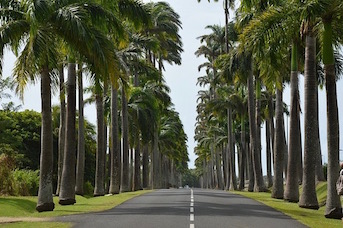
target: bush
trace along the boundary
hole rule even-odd
[[[92,184],[88,181],[84,183],[84,195],[89,196],[93,196],[94,190],[94,186],[93,188]]]
[[[0,195],[15,195],[14,180],[12,173],[12,172],[15,167],[15,162],[13,157],[7,154],[0,154]]]
[[[17,169],[13,171],[13,176],[15,181],[15,185],[16,193],[22,196],[27,196],[38,195],[39,181],[39,172],[38,170],[34,171],[30,170],[21,170]]]

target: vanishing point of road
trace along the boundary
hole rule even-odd
[[[106,211],[79,215],[65,216],[57,218],[58,221],[74,223],[74,227],[96,227],[105,228],[109,227],[120,228],[219,228],[223,227],[246,228],[290,228],[302,228],[306,226],[287,216],[282,213],[260,203],[242,196],[222,191],[214,190],[192,189],[171,189],[167,190],[159,190],[136,197],[112,209]]]

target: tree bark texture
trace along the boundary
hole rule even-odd
[[[120,146],[119,133],[118,112],[118,89],[113,86],[112,85],[111,92],[111,146],[111,151],[112,155],[111,156],[111,165],[110,184],[109,193],[112,194],[118,194],[120,191],[121,169],[121,155]]]
[[[282,199],[284,194],[283,177],[283,167],[284,149],[283,128],[282,124],[283,116],[283,107],[282,94],[282,90],[278,89],[277,88],[276,95],[276,125],[274,143],[274,178],[273,183],[272,196],[273,198]]]
[[[59,128],[58,147],[58,176],[56,192],[57,197],[59,195],[62,176],[63,164],[64,149],[65,139],[65,126],[66,112],[65,95],[64,74],[64,69],[62,64],[60,71],[59,69],[59,71],[60,101],[60,124]]]
[[[85,147],[84,126],[84,110],[83,89],[83,85],[82,64],[79,64],[78,67],[79,74],[78,75],[78,94],[79,108],[78,129],[78,145],[77,150],[78,154],[77,159],[76,178],[76,182],[75,191],[77,195],[83,195],[84,193],[83,187],[84,185],[84,180],[85,158]]]
[[[128,122],[128,113],[127,100],[126,93],[124,88],[123,86],[121,91],[122,93],[122,137],[123,141],[122,156],[123,156],[122,161],[122,171],[121,188],[121,192],[126,192],[130,191],[129,186],[129,143]]]
[[[339,122],[338,113],[337,98],[336,85],[335,70],[334,65],[325,65],[326,92],[327,102],[327,125],[328,147],[328,153],[327,194],[325,216],[332,218],[342,218],[342,208],[340,198],[337,194],[336,187],[336,182],[338,178],[339,174]]]
[[[95,186],[93,195],[96,196],[102,196],[105,194],[104,183],[104,179],[105,175],[104,170],[105,170],[104,165],[105,165],[104,140],[104,114],[103,97],[102,92],[98,91],[95,98],[96,99],[97,121],[97,140],[96,161],[96,167],[95,182]]]
[[[284,195],[284,199],[291,202],[298,202],[299,200],[298,166],[301,154],[301,144],[299,135],[300,133],[300,111],[298,83],[298,71],[291,71],[291,98],[290,117],[289,140],[289,145],[288,172],[285,191]]]
[[[52,178],[53,158],[53,136],[52,125],[51,102],[51,81],[49,73],[48,67],[44,67],[41,73],[41,102],[42,112],[41,143],[40,166],[39,186],[38,197],[38,201],[35,209],[39,212],[48,211],[53,211],[55,206],[53,200]]]
[[[75,125],[76,117],[76,63],[69,63],[68,66],[67,96],[67,104],[66,125],[64,157],[61,186],[59,197],[59,204],[64,205],[70,205],[76,203],[75,197],[76,161],[76,129]]]
[[[304,81],[305,91],[304,126],[305,135],[304,150],[304,157],[303,180],[303,191],[300,197],[299,206],[304,208],[315,209],[319,209],[315,186],[315,177],[316,155],[316,150],[317,144],[313,143],[316,140],[317,134],[315,127],[316,123],[315,108],[315,100],[316,72],[316,38],[313,33],[309,32],[309,33],[306,37],[305,60],[305,68]]]
[[[252,157],[254,176],[254,191],[257,192],[261,192],[266,190],[265,187],[262,174],[262,170],[259,153],[258,149],[256,148],[257,144],[256,139],[257,141],[256,135],[256,131],[255,110],[255,99],[253,81],[253,77],[252,68],[249,73],[248,82],[248,104],[249,120],[250,138],[250,142]]]

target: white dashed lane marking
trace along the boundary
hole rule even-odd
[[[194,200],[193,189],[191,189],[191,196],[190,211],[190,223],[191,221],[190,225],[190,228],[195,228],[194,221]]]
[[[193,222],[194,222],[194,214],[190,214],[190,221]]]

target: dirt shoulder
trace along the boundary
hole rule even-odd
[[[21,222],[42,222],[49,221],[52,219],[50,218],[42,218],[26,217],[0,217],[0,224],[8,223]]]

